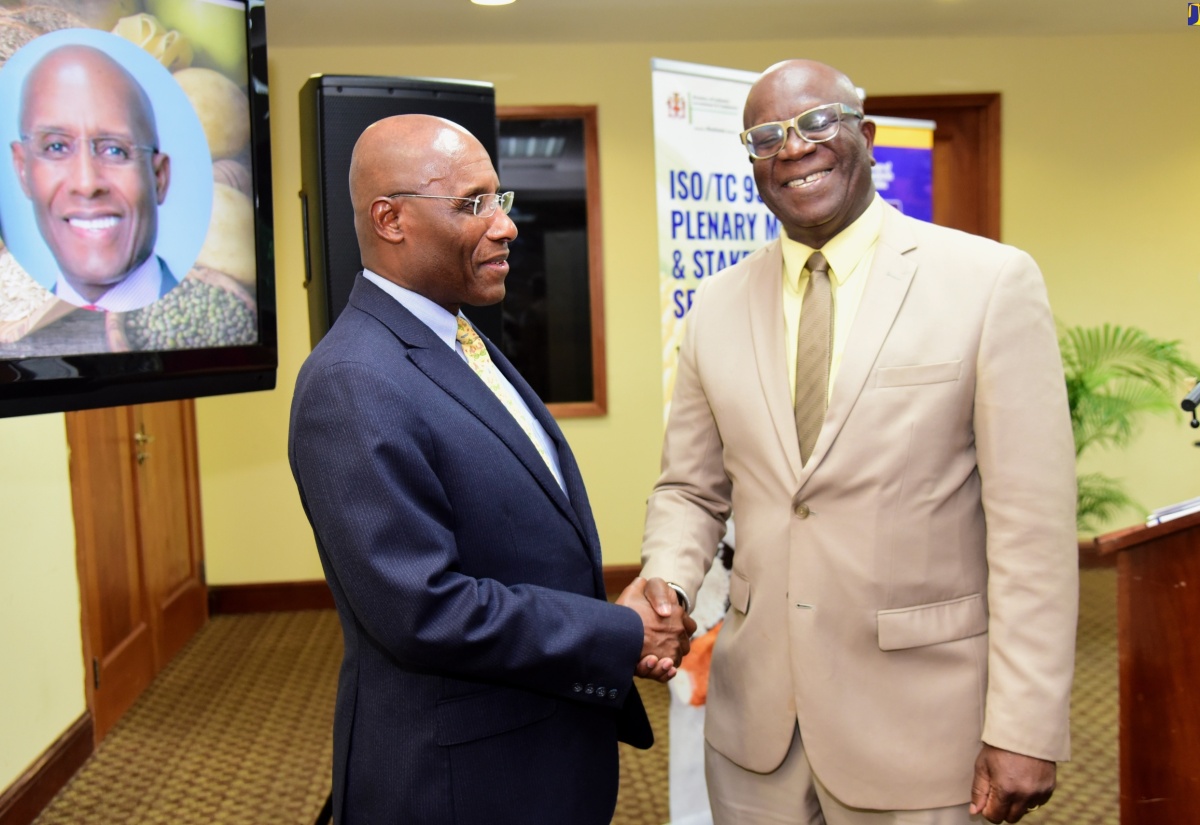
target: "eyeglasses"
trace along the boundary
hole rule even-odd
[[[28,135],[21,135],[20,140],[38,160],[54,162],[66,161],[75,157],[81,144],[86,144],[92,158],[102,165],[116,167],[126,166],[144,157],[158,152],[157,147],[139,145],[120,137],[81,138],[59,132],[47,131]]]
[[[740,139],[753,159],[768,159],[778,154],[786,144],[788,128],[792,129],[805,141],[813,144],[826,142],[837,136],[843,116],[863,119],[864,114],[843,103],[829,103],[809,109],[789,120],[759,124],[741,133]]]
[[[491,193],[483,194],[473,197],[463,197],[428,195],[409,193],[396,193],[386,196],[387,198],[404,197],[453,200],[473,203],[473,214],[478,217],[490,217],[495,214],[498,209],[506,214],[510,212],[515,196],[513,191],[502,193]]]

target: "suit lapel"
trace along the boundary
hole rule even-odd
[[[507,446],[514,456],[534,478],[565,516],[578,526],[575,514],[556,480],[530,439],[503,404],[458,355],[443,345],[442,350],[435,348],[409,350],[409,356],[415,365],[448,394],[469,410],[476,418]],[[496,353],[489,341],[489,351],[495,362]],[[500,369],[511,382],[513,374]]]
[[[561,430],[547,408],[512,364],[484,337],[496,365],[518,392],[553,443],[566,491],[566,496],[538,454],[537,461],[541,471],[553,489],[546,488],[576,528],[592,558],[595,590],[596,595],[602,599],[605,595],[602,568],[602,558],[598,535],[580,470]]]
[[[359,274],[351,294],[349,302],[378,319],[408,346],[408,355],[413,364],[433,382],[469,411],[507,447],[538,483],[558,508],[582,534],[582,529],[577,516],[556,480],[528,436],[500,401],[461,357],[447,346],[422,322],[395,300]],[[538,412],[542,405],[508,361],[484,338],[490,355],[502,373],[517,389],[545,429],[545,422]],[[561,434],[547,429],[562,456]]]
[[[579,491],[571,488],[574,481],[583,486],[570,450],[561,431],[541,400],[507,358],[485,337],[481,335],[496,366],[519,394],[532,414],[551,440],[567,488],[566,495],[551,471],[528,437],[516,422],[511,421],[519,435],[524,454],[532,457],[526,462],[542,486],[571,519],[577,528],[581,529],[580,520],[574,506]]]
[[[903,224],[901,217],[890,208],[886,212],[874,258],[857,312],[855,316],[835,381],[826,418],[812,456],[804,469],[804,476],[808,475],[818,466],[847,420],[879,355],[907,293],[917,267],[914,259],[904,254],[916,248],[915,239]]]
[[[177,281],[170,270],[166,261],[160,257],[156,256],[159,264],[161,277],[160,282],[159,298],[163,297],[172,289],[179,285]]]
[[[787,366],[784,317],[781,307],[782,281],[782,258],[780,241],[776,241],[770,246],[766,247],[752,269],[747,271],[748,307],[754,359],[759,373],[759,381],[774,427],[779,444],[780,454],[785,456],[795,478],[800,477],[801,465]]]

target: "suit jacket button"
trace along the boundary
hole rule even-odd
[[[618,690],[615,688],[610,688],[608,694],[608,698],[611,700],[616,699],[618,695]]]
[[[808,506],[802,502],[795,504],[793,510],[794,514],[801,519],[806,519],[810,514],[810,510]]]
[[[578,683],[573,683],[572,690],[577,693],[582,692],[583,688],[582,684]]]
[[[585,693],[589,695],[594,694],[595,690],[595,686],[592,684],[588,684],[585,689]]]

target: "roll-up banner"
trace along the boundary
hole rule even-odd
[[[758,73],[661,59],[651,60],[654,109],[655,166],[658,220],[664,411],[667,415],[674,383],[676,356],[682,335],[684,317],[700,281],[733,264],[779,235],[779,223],[758,196],[747,154],[738,137],[743,129],[742,112],[747,95]],[[931,220],[933,122],[872,116],[877,125],[873,178],[880,195],[905,213],[925,220]]]

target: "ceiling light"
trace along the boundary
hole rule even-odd
[[[471,2],[477,5],[488,6],[498,6],[511,4],[515,0],[471,0]]]

